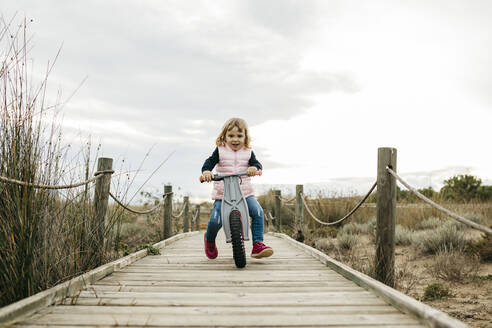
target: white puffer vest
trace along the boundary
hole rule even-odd
[[[219,156],[219,162],[216,167],[217,174],[232,174],[246,171],[249,166],[249,162],[252,150],[244,147],[237,151],[232,150],[227,144],[224,146],[218,146]],[[240,183],[240,187],[244,197],[248,197],[254,194],[254,191],[251,182],[251,178],[246,176],[241,178]],[[224,185],[223,181],[215,181],[212,193],[212,199],[217,200],[221,200],[224,192]]]

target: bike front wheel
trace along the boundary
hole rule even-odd
[[[233,253],[233,255],[236,267],[241,268],[245,267],[246,263],[246,257],[244,245],[242,226],[241,219],[241,215],[239,211],[235,210],[231,212],[229,217],[231,234]]]

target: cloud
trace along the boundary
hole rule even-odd
[[[290,0],[250,1],[100,1],[90,0],[83,3],[49,0],[40,3],[26,0],[7,0],[1,3],[5,18],[17,11],[34,19],[30,29],[34,35],[31,55],[42,70],[63,42],[62,51],[49,81],[50,88],[60,86],[64,94],[69,95],[87,75],[87,79],[63,110],[66,136],[75,136],[85,131],[102,143],[106,154],[112,158],[128,154],[129,161],[138,162],[153,144],[156,157],[148,162],[157,166],[162,155],[177,150],[163,172],[156,175],[155,181],[169,181],[197,192],[194,175],[213,149],[215,139],[224,121],[233,115],[245,118],[254,132],[253,148],[266,168],[261,181],[314,181],[320,177],[367,176],[375,172],[373,154],[378,146],[390,144],[401,150],[403,164],[415,171],[475,163],[489,171],[490,155],[485,151],[491,104],[488,55],[491,5],[487,2],[445,1],[416,1],[409,4],[392,4],[388,2],[359,3]]]
[[[317,15],[318,11],[323,8],[321,3],[317,1],[287,0],[272,0],[267,2],[259,0],[254,0],[250,1],[243,1],[238,3],[238,10],[243,12],[249,21],[255,25],[259,25],[287,38],[298,37],[310,30],[318,21],[319,16]]]
[[[263,2],[241,2],[235,10],[225,2],[215,5],[199,2],[194,6],[179,2],[167,7],[157,2],[148,2],[144,5],[128,2],[88,2],[83,7],[75,3],[53,1],[40,5],[21,1],[17,6],[11,4],[11,8],[24,8],[27,15],[35,20],[33,28],[41,30],[36,44],[47,55],[63,42],[62,52],[55,69],[53,79],[70,77],[74,86],[87,75],[87,79],[75,98],[116,108],[120,119],[132,121],[134,125],[147,126],[149,116],[164,121],[174,121],[173,127],[178,126],[184,118],[207,119],[213,113],[222,120],[231,116],[248,116],[251,125],[270,119],[286,119],[296,116],[312,105],[308,96],[314,92],[328,93],[337,90],[354,90],[353,77],[339,72],[303,72],[299,65],[306,41],[299,37],[297,42],[292,42],[290,30],[307,30],[316,14],[315,4],[307,5],[298,1],[284,2],[270,2],[266,8]],[[94,118],[100,110],[81,106],[78,110],[84,112],[86,118]],[[56,25],[47,21],[56,15]]]

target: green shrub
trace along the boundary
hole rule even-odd
[[[483,186],[483,185],[479,187],[477,191],[479,201],[487,201],[492,200],[492,186]]]
[[[484,220],[483,214],[471,212],[468,212],[461,215],[465,218],[472,221],[473,222],[479,224],[483,224]]]
[[[468,245],[466,249],[467,253],[473,254],[477,254],[479,256],[480,260],[487,263],[492,262],[492,235],[485,235],[485,237],[479,241],[473,242]]]
[[[440,189],[440,194],[443,199],[455,201],[463,201],[468,202],[472,199],[478,198],[479,194],[478,191],[480,186],[482,182],[481,179],[471,175],[458,175],[444,181],[444,186]]]
[[[362,229],[361,224],[353,223],[349,223],[345,225],[344,225],[341,231],[341,233],[348,234],[358,234],[362,233]]]
[[[357,245],[358,241],[358,239],[356,235],[345,233],[340,233],[337,235],[337,239],[341,248],[348,250],[352,249],[353,247]]]
[[[443,221],[440,219],[435,217],[431,217],[431,218],[424,220],[420,222],[416,225],[415,229],[421,230],[432,229],[436,228],[442,225]]]
[[[142,245],[139,247],[139,251],[141,249],[147,249],[149,255],[160,255],[161,253],[160,249],[156,247],[154,247],[151,243],[147,243],[149,244]]]
[[[413,238],[413,232],[407,228],[400,225],[396,225],[395,230],[395,244],[401,246],[407,246],[412,244]]]
[[[425,254],[436,254],[439,250],[452,249],[458,251],[463,251],[467,244],[465,237],[464,231],[457,229],[456,225],[452,224],[444,224],[443,226],[435,230],[431,231],[426,231],[415,236],[415,240],[417,245],[422,251]]]
[[[424,294],[424,299],[425,301],[429,301],[439,299],[450,296],[450,290],[448,286],[440,283],[433,283],[428,285],[425,289]]]
[[[492,280],[492,274],[486,274],[488,275],[481,276],[477,276],[478,279],[481,280],[485,281]]]
[[[116,250],[120,250],[122,252],[123,256],[126,256],[130,254],[130,250],[128,245],[125,243],[121,243],[121,242],[116,245]]]
[[[469,213],[462,214],[461,216],[473,222],[478,224],[482,224],[483,218],[484,217],[480,214],[468,212]],[[451,219],[447,221],[442,221],[445,223],[443,224],[453,225],[459,230],[465,230],[470,227],[469,226],[456,220],[452,219]]]
[[[373,237],[375,240],[376,235],[377,219],[376,217],[372,217],[367,223],[367,233]]]

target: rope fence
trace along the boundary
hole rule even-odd
[[[126,205],[125,205],[110,192],[109,194],[117,204],[124,208],[126,210],[132,213],[137,214],[147,214],[151,213],[161,206],[164,203],[160,202],[157,205],[150,209],[142,211],[140,211],[130,208]]]
[[[192,219],[193,222],[196,222],[198,215],[199,211],[200,210],[196,209]]]
[[[386,170],[393,176],[402,184],[409,190],[411,191],[418,197],[433,207],[439,210],[458,221],[475,229],[479,230],[488,234],[492,234],[492,229],[474,222],[459,215],[452,212],[429,199],[425,196],[419,192],[405,181],[395,172],[389,167],[386,167]]]
[[[305,198],[305,197],[301,192],[301,197],[304,207],[313,219],[320,224],[329,226],[331,225],[335,225],[343,221],[353,215],[367,199],[376,187],[377,186],[377,182],[375,182],[370,189],[359,203],[347,214],[342,218],[336,221],[332,222],[326,222],[322,221],[315,216],[310,209],[307,204]]]
[[[82,182],[66,185],[52,185],[36,184],[0,176],[0,180],[6,183],[16,184],[18,185],[30,187],[40,189],[49,189],[53,190],[62,189],[68,189],[75,188],[81,186],[86,185],[97,180],[102,177],[106,174],[112,174],[115,172],[112,170],[104,170],[95,172],[95,177]]]
[[[180,213],[178,214],[177,215],[173,213],[172,216],[172,217],[176,219],[180,218],[183,214],[185,209],[185,203],[183,203],[182,208]]]
[[[397,204],[396,199],[397,181],[403,185],[420,199],[424,201],[426,206],[431,206],[460,222],[470,227],[491,235],[492,229],[474,222],[448,210],[429,199],[407,183],[396,172],[396,148],[378,148],[378,163],[377,180],[352,210],[340,219],[333,222],[327,222],[315,216],[308,203],[308,199],[303,192],[303,185],[296,185],[295,197],[282,197],[280,190],[274,190],[273,202],[269,198],[270,208],[265,208],[265,218],[267,225],[271,222],[276,231],[280,232],[290,230],[299,232],[295,239],[303,243],[304,237],[303,232],[304,208],[314,221],[324,226],[337,225],[351,217],[366,201],[374,190],[378,187],[376,204],[365,204],[376,207],[376,230],[375,275],[376,279],[390,286],[394,286],[395,271],[394,264],[395,245],[393,241],[395,233]],[[103,258],[100,251],[105,245],[105,240],[109,230],[113,229],[114,223],[107,220],[108,202],[109,196],[123,209],[135,214],[143,215],[152,213],[162,208],[162,215],[155,215],[156,220],[162,219],[162,238],[167,239],[174,235],[180,230],[186,233],[190,229],[200,230],[200,205],[196,204],[196,210],[190,210],[189,196],[185,196],[181,204],[173,202],[172,185],[165,185],[163,197],[154,207],[144,210],[138,210],[129,206],[110,192],[111,182],[113,172],[111,158],[99,158],[97,169],[93,177],[81,182],[63,185],[49,185],[18,180],[0,176],[0,183],[8,183],[32,188],[47,189],[68,189],[83,186],[95,182],[93,207],[94,213],[94,223],[87,227],[88,232],[85,237],[89,244],[83,251],[95,254],[93,259],[94,263],[102,263]],[[81,227],[85,222],[75,223],[71,230]],[[194,222],[194,227],[189,225]]]
[[[294,201],[295,199],[296,201],[296,197],[290,198],[288,198],[280,196],[275,195],[275,197],[279,198],[281,200],[286,203],[290,203]]]

